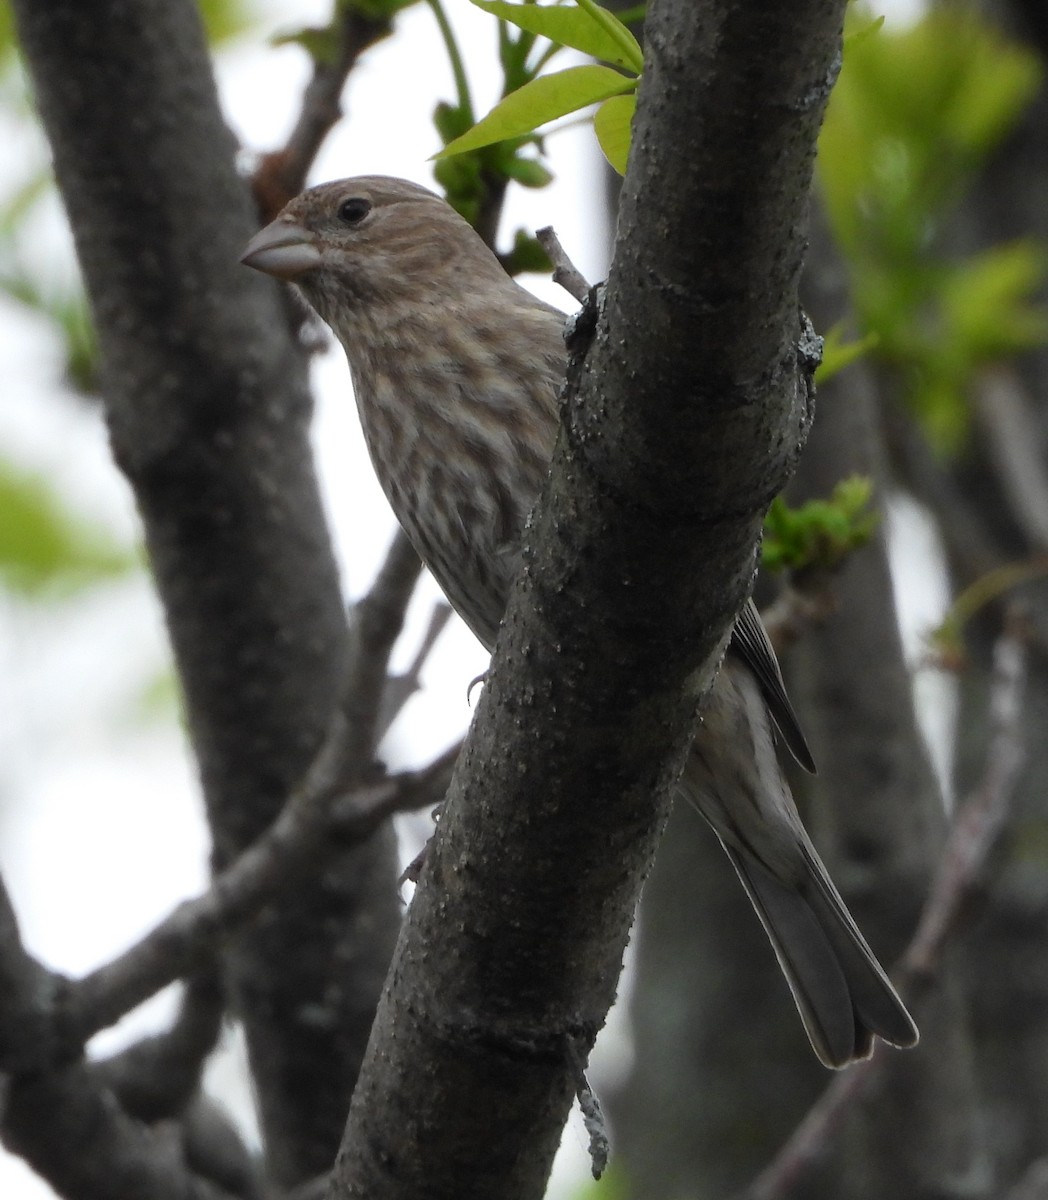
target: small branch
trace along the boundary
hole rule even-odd
[[[114,1093],[127,1114],[149,1123],[180,1116],[198,1089],[203,1068],[221,1033],[224,1002],[218,979],[213,969],[206,969],[187,980],[177,1020],[168,1031],[142,1039],[111,1057],[92,1063],[92,1069],[98,1079]]]
[[[213,952],[215,945],[291,884],[302,872],[316,870],[318,855],[362,841],[394,813],[433,804],[446,789],[459,747],[454,747],[425,768],[358,787],[344,796],[342,744],[346,725],[340,713],[301,788],[293,795],[272,827],[215,878],[209,890],[196,899],[182,903],[130,950],[72,985],[62,1003],[62,1030],[67,1044],[78,1045],[165,986],[180,977]]]
[[[385,730],[388,664],[393,645],[402,630],[407,607],[422,571],[421,561],[403,531],[398,528],[382,567],[368,593],[352,607],[350,626],[350,662],[344,689],[343,713],[353,731],[354,745],[346,748],[347,762],[361,764],[370,761]]]
[[[563,288],[580,304],[585,304],[592,288],[567,254],[559,240],[552,226],[547,226],[537,231],[535,236],[553,265],[552,280]]]
[[[313,74],[303,94],[299,115],[284,147],[262,156],[253,174],[252,187],[262,221],[269,222],[290,199],[303,190],[309,170],[326,136],[342,116],[341,97],[348,75],[363,52],[393,32],[390,18],[366,16],[355,7],[341,6],[337,29],[322,31],[338,37],[337,49],[332,55],[313,56]]]
[[[0,877],[0,1078],[36,1068],[42,1057],[49,1058],[53,1054],[54,1038],[50,1023],[50,1012],[58,987],[56,978],[28,954],[22,942],[15,912],[4,884]]]
[[[1014,609],[1008,614],[1006,628],[995,644],[989,703],[990,737],[986,767],[978,789],[957,812],[915,933],[900,963],[903,984],[911,988],[930,982],[937,970],[942,950],[957,926],[965,901],[980,877],[991,850],[1005,824],[1018,775],[1025,756],[1021,740],[1021,716],[1027,669],[1026,618]]]
[[[776,654],[780,655],[803,638],[807,631],[825,622],[837,611],[838,601],[832,581],[832,572],[819,571],[818,578],[805,577],[803,584],[796,580],[790,582],[781,591],[772,604],[762,610],[761,617]]]
[[[438,602],[433,607],[429,623],[413,662],[404,673],[386,678],[377,725],[377,740],[381,740],[409,698],[419,690],[421,671],[436,642],[452,616],[452,609],[446,603]]]
[[[21,1157],[62,1196],[93,1197],[114,1200],[231,1200],[231,1193],[204,1180],[189,1169],[183,1156],[180,1139],[167,1127],[150,1128],[124,1114],[107,1089],[98,1084],[88,1063],[74,1062],[44,1072],[15,1077],[10,1084],[2,1128],[4,1147]]]
[[[917,928],[895,974],[903,996],[911,996],[929,988],[934,979],[945,944],[956,933],[965,902],[978,885],[990,853],[1004,825],[1024,755],[1020,737],[1022,702],[1027,670],[1026,618],[1012,611],[995,646],[989,705],[990,741],[982,783],[955,815]],[[891,1053],[879,1046],[872,1057],[838,1073],[770,1163],[742,1195],[739,1200],[785,1200],[820,1158],[840,1125]]]
[[[0,1136],[6,1148],[26,1160],[59,1194],[134,1200],[146,1195],[156,1200],[221,1200],[230,1194],[193,1175],[171,1141],[158,1136],[123,1111],[94,1067],[82,1061],[55,1056],[53,1026],[56,980],[25,951],[8,895],[0,884],[0,1033],[6,1041],[0,1047],[5,1083],[0,1118]]]
[[[854,1064],[836,1075],[774,1158],[738,1200],[782,1200],[792,1194],[795,1186],[820,1158],[846,1115],[864,1091],[887,1053],[878,1044],[872,1057]]]
[[[576,1076],[576,1094],[589,1138],[589,1149],[592,1177],[599,1181],[607,1167],[610,1156],[610,1142],[606,1121],[598,1098],[585,1074],[585,1063],[575,1039],[569,1036],[567,1040],[569,1056]]]

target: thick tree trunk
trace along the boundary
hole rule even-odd
[[[106,408],[115,455],[134,489],[181,679],[219,864],[225,863],[269,823],[317,749],[338,699],[346,647],[346,623],[306,437],[311,410],[303,361],[290,339],[274,285],[237,266],[240,249],[257,224],[245,185],[234,169],[235,144],[221,119],[197,9],[189,0],[113,0],[87,5],[67,0],[42,5],[20,0],[14,8],[83,269],[102,350]],[[329,1167],[399,920],[393,838],[387,828],[361,849],[337,856],[230,947],[225,964],[235,1010],[245,1025],[273,1179],[287,1186]]]

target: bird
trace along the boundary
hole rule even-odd
[[[358,414],[375,472],[402,528],[456,611],[490,653],[519,567],[523,529],[548,472],[559,421],[558,393],[565,376],[564,314],[513,281],[476,231],[444,199],[414,182],[371,174],[322,184],[298,195],[246,245],[241,263],[292,285],[332,331],[347,355]],[[717,834],[770,940],[813,1049],[823,1064],[836,1069],[871,1055],[875,1037],[900,1048],[919,1041],[914,1022],[842,900],[801,821],[780,763],[777,738],[808,771],[815,767],[758,611],[750,599],[738,617],[724,662],[711,687],[679,787]]]

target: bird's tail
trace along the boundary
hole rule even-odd
[[[759,683],[750,670],[729,656],[715,681],[680,784],[686,796],[717,833],[771,941],[816,1054],[828,1067],[840,1067],[870,1054],[874,1036],[899,1047],[913,1046],[919,1038],[913,1021],[852,918],[805,831],[778,762],[769,713]]]
[[[871,1054],[874,1035],[895,1046],[910,1047],[918,1041],[918,1031],[908,1012],[855,923],[811,844],[799,847],[805,859],[806,874],[795,884],[785,884],[773,876],[753,854],[724,846],[769,937],[814,1050],[826,1067],[839,1068]]]

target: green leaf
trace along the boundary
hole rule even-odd
[[[846,33],[843,41],[845,53],[863,43],[866,39],[876,35],[885,24],[885,16],[882,14],[860,29]]]
[[[414,5],[418,0],[339,0],[337,7],[337,13],[355,12],[368,19],[377,22],[384,22],[394,17],[402,10]]]
[[[555,44],[573,48],[600,60],[640,72],[643,65],[643,52],[634,35],[610,12],[601,8],[602,18],[582,7],[508,3],[504,0],[470,0],[475,6],[525,31],[546,37]]]
[[[432,158],[439,159],[531,133],[548,122],[610,97],[635,90],[637,82],[608,67],[596,65],[574,67],[535,79],[504,98],[492,111],[465,134],[457,138]]]
[[[779,496],[772,502],[765,520],[762,563],[771,570],[815,568],[833,570],[852,551],[867,542],[876,528],[878,517],[869,507],[872,496],[872,483],[867,477],[855,476],[839,481],[828,498],[811,500],[793,509]]]
[[[35,595],[45,591],[68,592],[98,581],[125,573],[135,565],[134,557],[118,548],[106,534],[67,513],[44,481],[7,463],[0,461],[0,558],[0,577],[7,586],[26,595]]]
[[[6,65],[6,61],[9,57],[13,57],[15,46],[13,15],[10,4],[4,0],[0,0],[0,64]]]
[[[525,187],[532,188],[541,188],[547,186],[553,179],[552,172],[537,160],[524,158],[514,155],[502,164],[505,175]]]
[[[515,231],[513,248],[508,253],[500,257],[506,272],[513,276],[525,273],[540,273],[548,275],[552,270],[552,265],[545,251],[536,238],[524,229],[520,228]]]
[[[818,386],[823,384],[877,346],[880,340],[876,332],[870,332],[861,338],[848,342],[844,341],[843,324],[839,323],[831,328],[824,338],[822,360],[815,373],[815,381]]]
[[[449,143],[466,132],[473,122],[460,106],[441,101],[437,105],[434,111],[433,120],[438,132],[445,144]]]
[[[974,362],[983,363],[1044,344],[1048,337],[1048,312],[1031,304],[1031,299],[1045,280],[1048,257],[1045,246],[1032,240],[1021,240],[996,246],[968,258],[944,281],[941,294],[945,317],[952,333],[965,347],[967,355]]]
[[[594,129],[601,148],[608,162],[618,174],[625,175],[632,131],[631,126],[636,107],[636,94],[612,96],[602,104],[594,116]]]
[[[243,33],[251,27],[254,17],[248,6],[241,0],[198,0],[198,5],[210,45],[215,45],[233,38]]]
[[[341,46],[341,38],[334,25],[323,27],[306,27],[274,34],[270,40],[271,46],[278,47],[293,44],[301,46],[316,64],[331,66],[337,61]]]

